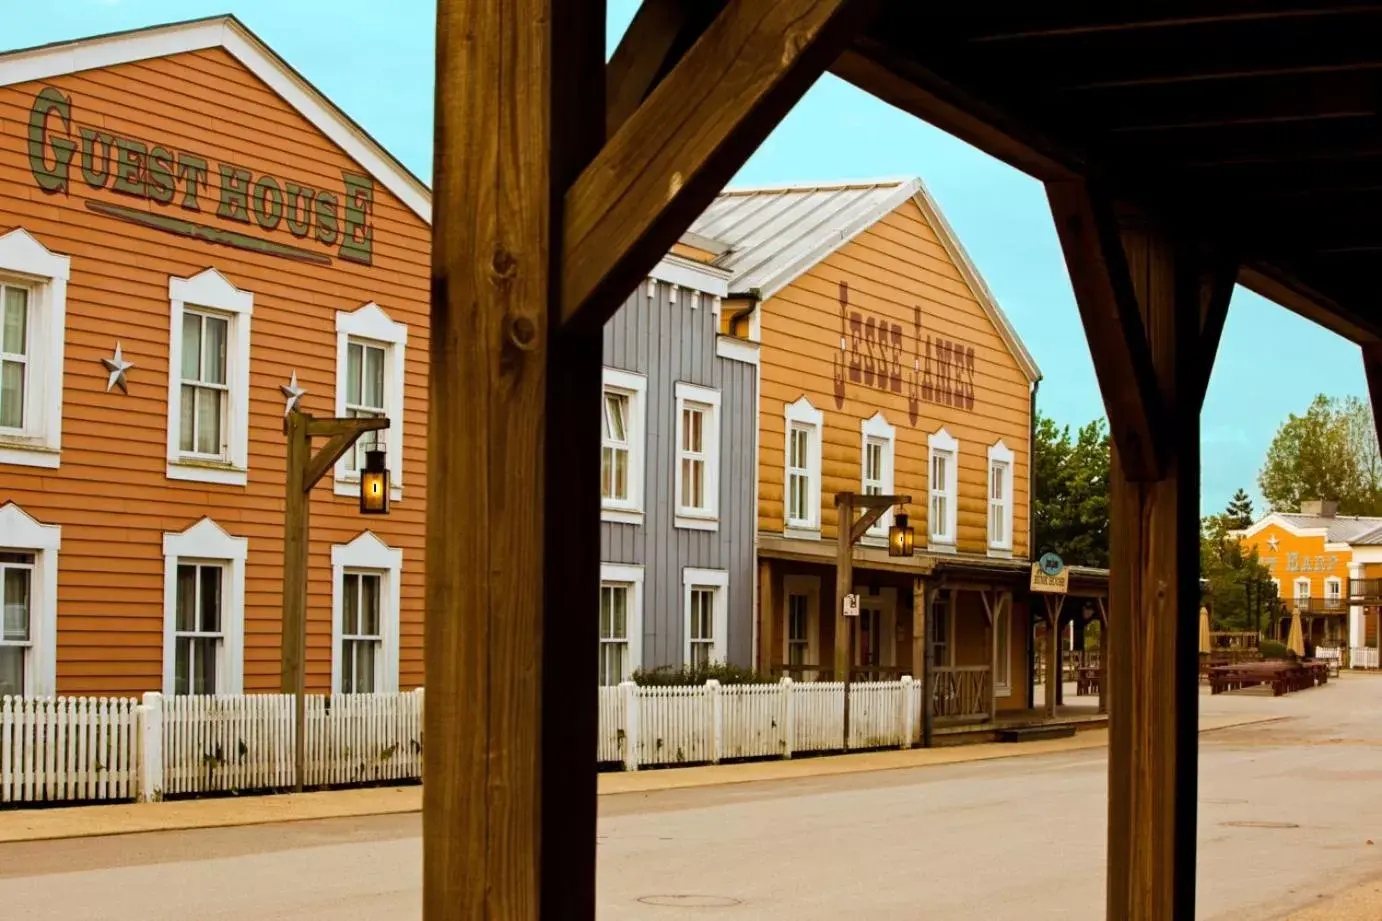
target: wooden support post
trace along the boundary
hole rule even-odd
[[[503,918],[520,921],[591,921],[595,915],[595,745],[597,718],[598,451],[601,324],[627,292],[615,292],[564,328],[558,313],[563,194],[604,141],[604,2],[560,3],[549,0],[442,0],[438,3],[427,526],[425,731],[423,809],[423,918],[427,921]]]
[[[1225,306],[1232,258],[1209,259],[1204,250],[1157,228],[1140,225],[1081,183],[1048,184],[1048,192],[1100,380],[1114,441],[1110,474],[1110,589],[1107,645],[1110,727],[1107,916],[1128,921],[1192,921],[1195,907],[1198,676],[1199,412],[1218,334],[1207,304]]]
[[[1099,690],[1098,699],[1098,714],[1107,714],[1107,700],[1109,673],[1108,667],[1109,657],[1109,630],[1107,612],[1107,606],[1104,598],[1100,597],[1096,599],[1100,624]]]
[[[1005,595],[998,594],[995,608],[989,610],[989,625],[991,641],[990,696],[989,719],[991,723],[996,721],[998,694],[997,696],[998,650],[998,629],[1002,606],[1005,602]]]
[[[1055,719],[1060,689],[1062,681],[1061,650],[1059,634],[1060,613],[1065,599],[1065,595],[1045,595],[1044,599],[1046,611],[1047,655],[1046,691],[1044,708],[1047,719]]]
[[[281,692],[295,695],[294,741],[295,791],[302,792],[304,783],[306,731],[305,706],[306,610],[308,565],[310,497],[304,482],[310,455],[310,442],[307,417],[294,411],[284,419],[287,438],[285,509],[285,540],[281,632]]]
[[[837,519],[837,538],[836,589],[834,601],[835,679],[844,683],[843,720],[843,749],[848,750],[850,731],[850,693],[851,675],[854,652],[854,624],[844,614],[844,598],[853,591],[852,560],[853,551],[852,528],[854,517],[854,507],[852,495],[842,494],[836,497]]]
[[[759,633],[760,640],[759,661],[760,668],[767,674],[772,675],[774,665],[775,651],[779,644],[776,634],[776,620],[777,614],[775,606],[772,579],[772,563],[766,559],[759,559],[759,578],[758,613],[760,626]],[[787,635],[791,625],[785,623],[787,613],[784,612],[783,636]]]
[[[1373,342],[1362,345],[1362,355],[1366,379],[1369,391],[1370,403],[1373,410],[1374,424],[1380,440],[1382,440],[1382,342]]]
[[[912,647],[911,672],[914,678],[919,682],[924,680],[924,668],[925,642],[927,622],[926,599],[926,582],[917,576],[913,581],[912,600]]]

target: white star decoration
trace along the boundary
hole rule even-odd
[[[101,362],[109,373],[106,392],[110,392],[113,387],[118,386],[122,392],[127,394],[126,373],[135,366],[134,363],[125,361],[122,354],[121,342],[117,341],[113,358],[102,358]]]
[[[301,397],[306,393],[305,389],[299,387],[295,369],[291,375],[290,382],[286,385],[280,385],[280,390],[286,399],[285,416],[299,407]]]
[[[1272,552],[1277,552],[1279,544],[1278,539],[1274,534],[1268,538],[1267,545]]]

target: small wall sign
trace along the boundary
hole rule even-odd
[[[1054,553],[1048,552],[1032,565],[1030,587],[1031,591],[1063,594],[1067,592],[1069,572],[1060,556]]]
[[[843,601],[843,614],[847,617],[858,617],[860,612],[860,596],[856,593],[845,594]]]

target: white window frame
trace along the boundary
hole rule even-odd
[[[989,556],[1011,557],[1014,545],[1013,538],[1014,509],[1015,505],[1013,492],[1014,480],[1014,454],[1001,439],[988,449],[988,464],[986,481],[988,494],[986,509],[986,528],[988,536]],[[996,541],[991,530],[996,506],[1000,501],[1005,538]],[[1001,501],[993,496],[994,469],[1002,465],[1002,488],[1004,497]]]
[[[943,427],[928,437],[928,457],[927,472],[928,492],[927,513],[928,549],[954,550],[957,539],[958,468],[960,444]],[[947,528],[941,532],[936,531],[932,509],[936,495],[946,496],[947,502]],[[938,485],[932,482],[936,455],[948,456],[946,483]]]
[[[53,696],[57,693],[56,678],[57,591],[62,526],[41,524],[12,501],[0,506],[0,550],[34,554],[35,558],[30,586],[30,626],[28,658],[25,664],[25,694],[29,696]]]
[[[1343,583],[1341,578],[1336,576],[1330,576],[1325,579],[1324,584],[1325,600],[1327,604],[1330,600],[1341,605],[1343,600]]]
[[[1299,577],[1293,580],[1293,594],[1292,598],[1293,604],[1298,604],[1302,600],[1309,600],[1312,591],[1310,578],[1306,577]],[[1301,593],[1301,587],[1304,587],[1304,594]]]
[[[644,568],[640,565],[609,563],[601,562],[600,585],[618,585],[627,586],[629,594],[626,615],[629,678],[642,667],[643,609]],[[599,617],[598,599],[594,616]]]
[[[248,464],[250,336],[254,294],[236,288],[214,267],[189,278],[169,277],[170,329],[168,378],[167,464],[166,475],[169,479],[227,485],[243,486],[247,483]],[[180,448],[180,415],[183,319],[187,309],[222,315],[229,320],[226,375],[228,391],[224,420],[226,431],[226,454],[223,460],[209,460],[182,452]]]
[[[996,634],[995,643],[997,660],[993,663],[995,668],[994,681],[995,695],[1007,697],[1011,695],[1012,653],[1012,611],[1013,607],[1011,599],[1000,596],[995,607],[993,628]]]
[[[401,585],[403,562],[403,549],[390,547],[371,531],[365,530],[348,543],[331,547],[332,577],[332,663],[331,685],[332,693],[341,693],[343,668],[341,651],[344,637],[344,578],[347,572],[368,574],[381,576],[380,653],[376,660],[376,693],[393,693],[399,690],[401,614]]]
[[[25,401],[23,430],[0,433],[0,466],[5,464],[53,469],[60,467],[64,380],[65,324],[67,285],[70,274],[70,257],[52,253],[22,227],[0,236],[0,281],[28,288],[30,292],[27,326]]]
[[[729,576],[726,570],[685,567],[683,571],[683,615],[682,619],[683,637],[683,663],[691,665],[691,601],[693,589],[708,589],[712,591],[714,605],[712,623],[714,633],[710,661],[714,663],[725,663],[727,659],[728,604]]]
[[[605,366],[602,376],[603,382],[601,397],[601,429],[603,433],[603,403],[606,392],[613,391],[628,397],[628,415],[625,421],[629,452],[628,470],[629,494],[627,500],[620,500],[601,498],[601,521],[630,524],[642,524],[644,519],[644,470],[647,451],[646,424],[646,402],[647,380],[644,375]]]
[[[351,312],[336,311],[337,367],[335,391],[335,413],[338,418],[346,416],[349,346],[352,340],[384,349],[384,409],[391,425],[383,435],[389,471],[391,501],[401,501],[403,497],[404,471],[405,375],[408,329],[405,324],[395,322],[372,300]],[[350,470],[348,459],[344,457],[334,467],[333,490],[335,495],[358,499],[360,478],[358,470]]]
[[[861,492],[867,493],[870,483],[867,477],[868,448],[871,441],[882,448],[882,477],[879,482],[880,494],[892,494],[895,487],[895,458],[896,430],[880,410],[867,420],[861,421],[861,463],[860,472]],[[893,511],[890,507],[866,533],[865,538],[871,542],[886,541],[888,530],[893,521]]]
[[[790,610],[788,606],[787,599],[794,595],[806,596],[807,600],[807,664],[822,665],[816,660],[819,655],[820,605],[821,580],[818,576],[804,575],[783,575],[783,646],[782,650],[784,667],[790,664]]]
[[[819,540],[821,528],[821,465],[823,428],[823,412],[815,408],[804,395],[794,402],[787,404],[784,411],[785,422],[783,468],[783,506],[784,536]],[[809,508],[807,518],[790,518],[790,482],[791,436],[794,428],[808,429],[807,459],[808,493],[807,500]]]
[[[685,382],[676,382],[674,389],[675,396],[674,475],[675,527],[688,529],[714,531],[718,529],[719,509],[719,474],[721,413],[721,394],[718,390]],[[706,507],[701,509],[682,506],[683,467],[682,420],[689,403],[702,411],[702,456],[705,481],[703,485]]]
[[[163,694],[173,696],[176,683],[176,645],[177,568],[179,564],[221,564],[225,570],[222,583],[222,645],[217,677],[217,694],[243,694],[245,598],[245,567],[248,551],[248,538],[230,536],[212,518],[204,517],[183,532],[163,534],[164,584]]]

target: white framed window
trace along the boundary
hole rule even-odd
[[[331,552],[333,588],[332,617],[332,693],[363,693],[394,692],[398,690],[403,551],[389,546],[367,529],[349,543],[333,546]]]
[[[1325,581],[1325,600],[1327,604],[1332,607],[1342,604],[1342,580],[1338,577],[1328,577]]]
[[[861,483],[862,494],[877,495],[892,494],[894,486],[895,427],[888,423],[883,413],[879,411],[872,417],[861,422],[862,451],[861,466],[862,470]],[[866,533],[867,538],[885,539],[893,518],[893,511],[889,508]]]
[[[643,567],[632,565],[602,563],[599,606],[599,685],[613,686],[630,679],[635,671],[641,666]]]
[[[789,536],[819,538],[820,526],[821,460],[821,441],[823,429],[823,414],[803,396],[785,407],[784,500],[784,515],[785,533]]]
[[[784,663],[791,666],[818,665],[819,641],[820,580],[818,576],[788,575],[784,577],[785,617],[784,642]]]
[[[1012,656],[1011,639],[1012,628],[1011,600],[999,597],[994,617],[995,643],[994,684],[996,693],[1000,696],[1007,696],[1011,694],[1011,660]]]
[[[956,542],[957,492],[957,475],[959,443],[942,428],[928,437],[929,470],[928,545],[938,545],[953,548]]]
[[[1014,510],[1013,483],[1014,453],[1000,440],[988,449],[988,548],[993,555],[1011,555],[1013,547],[1013,530]]]
[[[250,326],[254,295],[236,288],[213,267],[191,278],[169,277],[170,317],[168,452],[167,476],[171,479],[242,486],[246,484],[248,465]]]
[[[1311,596],[1311,580],[1307,577],[1301,577],[1294,580],[1293,587],[1294,602],[1298,605],[1308,602]]]
[[[675,527],[715,531],[718,520],[720,417],[720,391],[683,382],[676,382],[675,395],[677,431],[674,491],[676,498]]]
[[[204,518],[183,532],[163,534],[164,571],[164,597],[163,694],[238,694],[243,692],[245,566],[249,539],[229,535],[210,518]]]
[[[66,287],[70,272],[70,258],[50,252],[24,229],[18,228],[0,237],[0,464],[55,468],[60,464],[65,333]]]
[[[607,367],[603,370],[601,487],[602,521],[641,524],[643,520],[644,463],[646,452],[645,422],[646,414],[646,377],[631,372]]]
[[[338,417],[359,418],[388,417],[391,427],[381,432],[365,433],[335,466],[332,489],[336,495],[357,498],[359,494],[359,472],[364,464],[366,451],[378,444],[385,449],[390,472],[391,502],[403,499],[404,461],[403,451],[405,366],[408,331],[406,324],[394,322],[375,302],[369,302],[351,312],[336,312],[337,362],[335,412]]]
[[[0,507],[0,695],[49,696],[56,694],[56,644],[58,559],[61,543],[61,526],[40,524],[11,501]]]
[[[723,570],[688,568],[683,569],[684,651],[683,661],[689,666],[704,667],[714,663],[725,663],[727,654],[728,608],[728,572]]]

